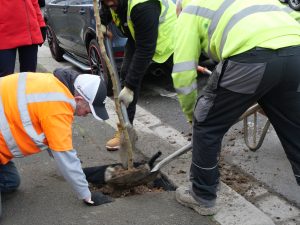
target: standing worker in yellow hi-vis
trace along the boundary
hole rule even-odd
[[[218,161],[223,136],[248,107],[258,102],[268,117],[275,129],[290,162],[297,182],[300,186],[300,75],[300,24],[287,13],[280,4],[272,0],[193,0],[184,7],[177,21],[174,56],[174,64],[172,76],[179,101],[188,121],[193,122],[193,149],[190,179],[192,184],[191,188],[185,187],[178,187],[176,197],[179,202],[194,209],[203,215],[211,215],[217,212],[218,206],[216,202],[219,179]],[[197,97],[197,68],[199,56],[202,52],[206,53],[209,57],[218,63],[201,95]]]
[[[88,187],[88,183],[82,170],[80,161],[77,156],[77,151],[73,148],[72,139],[72,123],[75,115],[82,116],[92,113],[96,119],[101,120],[109,119],[105,108],[106,90],[106,84],[99,76],[86,74],[79,75],[68,71],[56,70],[55,75],[44,73],[22,73],[9,75],[0,79],[0,190],[2,194],[16,190],[20,184],[20,177],[18,172],[12,159],[16,157],[23,157],[38,153],[46,149],[54,159],[60,171],[64,177],[76,192],[79,198],[89,205],[97,205],[111,201],[110,199],[101,193],[91,193]],[[0,216],[1,214],[1,203],[0,205]]]
[[[175,4],[170,0],[159,0],[155,1],[149,0],[103,0],[104,6],[109,7],[113,21],[124,35],[128,38],[125,48],[125,54],[120,73],[120,77],[122,89],[119,95],[119,99],[127,106],[127,110],[129,121],[133,124],[136,110],[136,106],[142,84],[142,80],[151,62],[157,63],[165,68],[167,76],[171,79],[171,75],[173,64],[174,36],[174,30],[177,19],[175,11]],[[120,133],[118,130],[111,139],[107,141],[106,146],[107,150],[111,151],[118,150],[120,146]]]

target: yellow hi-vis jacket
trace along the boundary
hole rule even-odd
[[[285,4],[281,2],[280,1],[282,9],[287,12],[291,16],[300,23],[300,12],[295,10],[294,10]]]
[[[176,29],[174,56],[174,65],[172,74],[174,86],[178,94],[179,101],[183,111],[190,122],[193,116],[194,105],[197,97],[197,85],[196,81],[197,73],[196,69],[199,57],[202,51],[216,61],[220,61],[232,56],[245,52],[255,47],[259,47],[273,49],[278,49],[283,47],[300,45],[300,24],[287,13],[280,4],[272,0],[217,0],[211,1],[197,0],[193,0],[184,8],[179,17],[177,22]]]
[[[72,150],[72,125],[75,108],[75,103],[73,95],[70,92],[56,77],[51,74],[39,73],[19,73],[0,78],[0,164],[5,164],[15,157],[22,157],[37,153],[43,150],[65,151]]]
[[[157,39],[155,52],[152,60],[158,63],[162,63],[166,61],[173,53],[174,47],[174,30],[177,19],[175,8],[175,4],[170,0],[159,0],[161,7],[161,12],[159,20],[158,37]],[[145,2],[150,0],[128,0],[127,19],[127,25],[134,40],[135,36],[134,26],[130,18],[131,10],[138,4]],[[120,20],[115,12],[111,10],[113,20],[118,27],[120,27]]]

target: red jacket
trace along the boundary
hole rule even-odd
[[[45,23],[37,0],[0,0],[0,50],[16,48],[22,46],[35,44],[39,44],[43,43],[42,33],[41,35],[40,27],[44,27]]]

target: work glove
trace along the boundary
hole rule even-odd
[[[40,27],[40,29],[43,39],[43,43],[42,43],[38,46],[43,46],[41,45],[45,42],[46,38],[47,27],[45,25],[44,27]]]
[[[91,199],[85,199],[84,202],[89,206],[96,206],[112,202],[113,200],[112,198],[100,192],[93,192],[91,196]]]
[[[118,97],[120,102],[123,102],[126,107],[128,107],[131,102],[133,101],[134,93],[133,91],[125,86],[121,91]]]

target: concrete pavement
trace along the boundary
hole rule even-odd
[[[213,217],[203,217],[188,209],[176,203],[173,192],[150,194],[123,198],[107,205],[91,208],[85,206],[75,198],[69,186],[58,175],[53,163],[45,153],[17,161],[23,180],[20,190],[14,195],[4,201],[3,219],[0,224],[142,224],[215,224],[230,225],[241,224],[245,225],[300,224],[299,209],[277,194],[260,185],[253,185],[253,190],[249,189],[249,193],[255,193],[257,202],[251,202],[247,200],[224,183],[221,186],[220,198],[223,208]],[[109,100],[108,105],[111,117],[106,123],[97,123],[91,118],[77,119],[74,128],[74,144],[83,163],[83,167],[112,163],[118,161],[118,153],[107,153],[103,147],[106,140],[113,134],[117,120],[113,107],[113,103]],[[156,151],[161,150],[164,157],[186,144],[187,140],[176,130],[164,123],[143,108],[138,107],[134,126],[137,130],[139,137],[137,144],[138,155],[152,156]],[[191,154],[187,153],[161,170],[175,186],[189,183],[187,173],[190,164]],[[39,70],[52,72],[55,68],[70,65],[54,62],[47,47],[43,46],[39,51]]]
[[[200,224],[211,225],[216,224],[208,218],[200,216],[193,211],[178,204],[174,199],[174,192],[150,193],[123,198],[117,198],[114,202],[100,206],[94,207],[88,207],[83,202],[78,200],[68,184],[63,179],[59,174],[52,159],[51,159],[46,152],[15,161],[22,177],[22,183],[19,190],[15,193],[9,196],[4,196],[3,201],[3,217],[0,223],[2,225],[79,225],[87,224],[92,225],[98,224],[105,225],[158,224],[156,225],[164,224]],[[104,142],[115,130],[107,124],[97,122],[90,116],[86,118],[77,118],[74,127],[74,147],[78,150],[78,154],[82,162],[83,167],[101,165],[111,163],[118,161],[118,157],[117,153],[108,153],[103,147]]]

